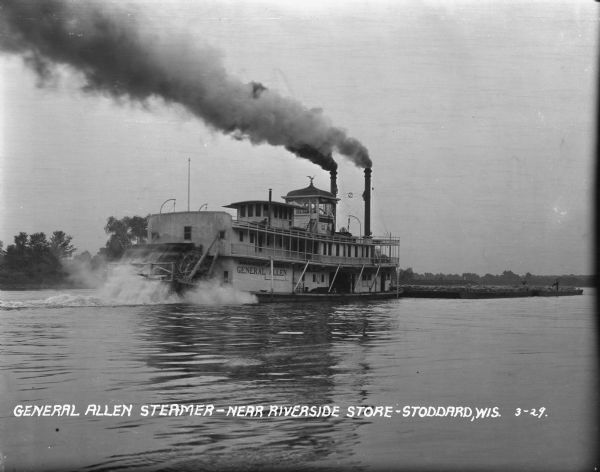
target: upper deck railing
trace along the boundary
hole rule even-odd
[[[280,248],[260,247],[253,244],[236,243],[231,245],[231,255],[244,257],[243,256],[268,259],[272,258],[276,260],[320,263],[330,265],[341,265],[348,266],[353,265],[359,267],[362,265],[381,265],[394,266],[399,263],[398,257],[391,257],[382,254],[371,257],[355,257],[326,255],[296,251]]]
[[[400,238],[391,236],[373,237],[368,238],[364,237],[339,235],[332,235],[313,233],[306,231],[295,229],[285,229],[265,226],[257,223],[253,223],[233,220],[233,228],[242,228],[272,234],[288,236],[299,238],[331,243],[358,244],[384,246],[400,246]]]
[[[256,238],[247,242],[231,242],[231,255],[267,259],[272,258],[284,261],[291,261],[310,262],[331,265],[359,266],[370,265],[397,266],[399,262],[399,238],[390,237],[378,238],[364,238],[351,236],[318,234],[294,229],[287,230],[244,222],[234,221],[233,228],[255,232],[259,235],[273,235],[262,239]]]

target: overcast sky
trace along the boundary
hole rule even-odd
[[[329,120],[368,147],[373,164],[373,234],[391,233],[401,238],[401,266],[420,272],[532,273],[541,274],[592,273],[593,206],[598,4],[592,1],[499,2],[495,1],[239,2],[140,2],[140,25],[151,30],[166,52],[193,65],[199,45],[209,44],[217,48],[228,73],[244,82],[255,81],[310,108],[320,108]],[[187,209],[187,159],[191,158],[191,208],[197,210],[206,202],[210,211],[243,199],[267,199],[269,187],[277,197],[308,184],[307,175],[315,176],[315,186],[328,190],[329,173],[281,148],[236,140],[210,128],[182,108],[153,99],[142,105],[82,91],[83,77],[68,67],[60,67],[54,79],[43,85],[19,56],[2,53],[0,60],[0,176],[0,238],[6,247],[17,233],[62,230],[73,236],[76,248],[94,253],[107,241],[103,229],[107,218],[157,213],[165,199],[177,198],[176,210]],[[349,213],[363,220],[363,171],[342,156],[333,155],[339,165],[338,178],[339,194],[338,227],[347,225]],[[184,30],[192,39],[183,49],[170,39]],[[358,222],[351,220],[350,231],[358,233]]]

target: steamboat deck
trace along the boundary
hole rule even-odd
[[[143,276],[170,283],[176,291],[196,285],[201,280],[210,279],[255,294],[260,301],[274,301],[319,300],[344,297],[365,298],[388,298],[398,296],[400,290],[394,289],[399,261],[399,237],[372,237],[370,229],[370,168],[365,173],[365,232],[361,235],[354,235],[344,228],[336,230],[337,203],[335,175],[332,171],[331,192],[316,188],[311,180],[309,187],[289,192],[282,201],[274,201],[270,189],[268,200],[249,200],[229,204],[224,207],[235,210],[236,217],[225,211],[208,211],[161,213],[150,216],[148,220],[149,243],[131,249],[127,256]]]

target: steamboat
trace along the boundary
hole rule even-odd
[[[360,298],[365,299],[392,298],[401,295],[397,282],[400,240],[394,236],[376,237],[371,235],[370,203],[371,199],[371,168],[364,170],[365,177],[364,204],[364,234],[356,236],[344,229],[336,231],[337,195],[337,171],[330,171],[330,191],[315,188],[312,177],[307,187],[291,191],[282,197],[282,201],[274,200],[269,188],[268,199],[233,202],[223,207],[236,211],[235,219],[228,211],[191,211],[153,214],[148,217],[148,243],[130,248],[126,256],[142,276],[168,283],[177,293],[195,286],[204,280],[211,280],[221,284],[230,284],[237,289],[254,294],[260,302],[319,300],[331,298]]]

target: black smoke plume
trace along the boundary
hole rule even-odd
[[[165,102],[179,104],[213,128],[238,139],[246,139],[255,144],[267,143],[284,147],[298,156],[308,159],[327,170],[335,169],[337,165],[331,156],[332,152],[341,153],[359,167],[369,167],[371,163],[367,149],[357,140],[347,136],[344,130],[334,127],[320,111],[308,108],[293,99],[283,97],[256,82],[246,84],[228,75],[218,52],[211,47],[195,45],[191,38],[168,38],[168,42],[144,31],[135,10],[116,10],[113,3],[80,2],[61,0],[0,0],[0,48],[4,51],[21,55],[43,80],[51,76],[55,65],[68,65],[80,72],[85,80],[84,91],[106,94],[118,99],[126,98],[143,103],[151,97],[161,97]]]
[[[295,154],[300,157],[305,158],[316,164],[320,165],[325,170],[329,171],[337,169],[337,164],[330,153],[325,155],[320,152],[316,149],[309,145],[302,145],[300,146],[285,146],[287,150]]]

